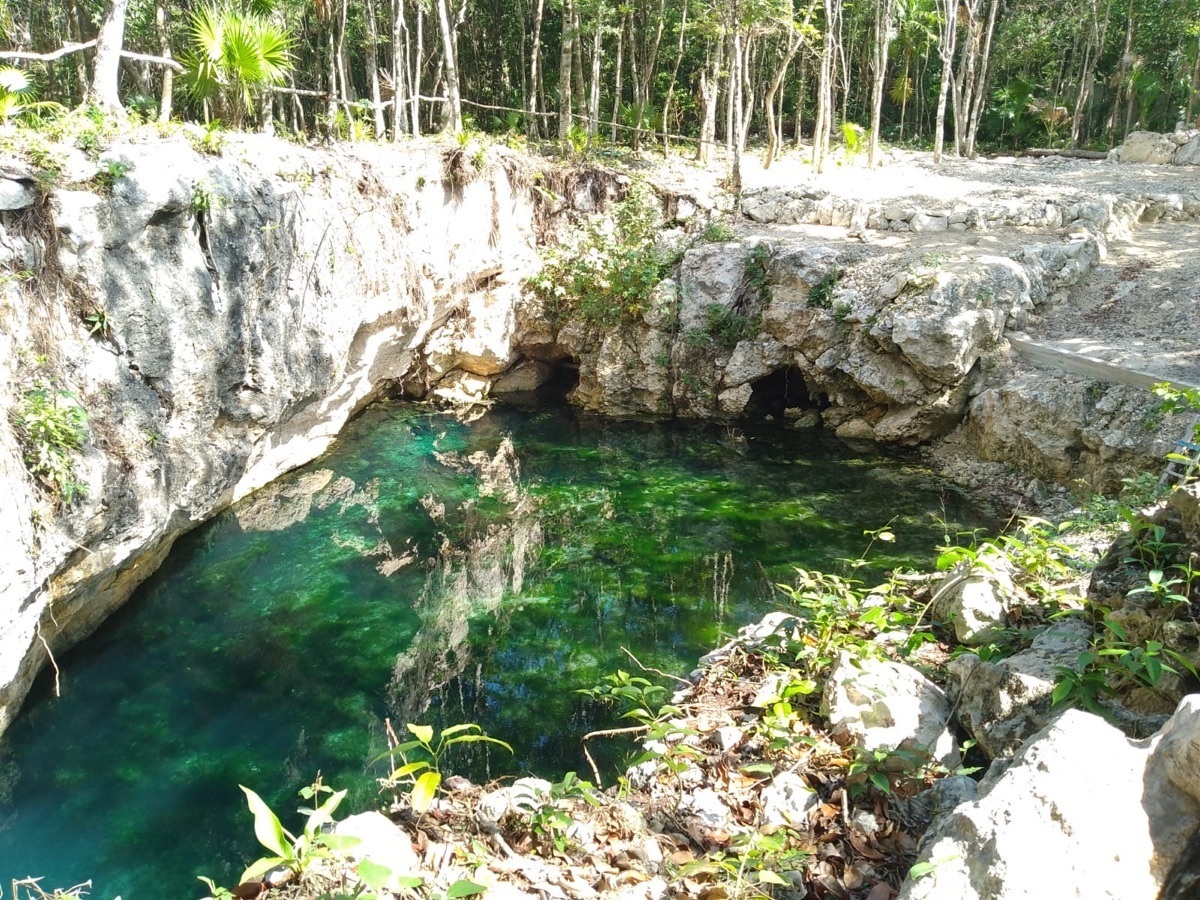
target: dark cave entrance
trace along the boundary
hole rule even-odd
[[[743,414],[750,419],[783,419],[785,410],[794,409],[809,411],[821,411],[830,405],[827,397],[821,393],[815,399],[801,370],[793,365],[777,370],[761,378],[752,384],[752,393]]]

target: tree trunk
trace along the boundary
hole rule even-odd
[[[417,9],[416,26],[416,41],[415,45],[411,87],[412,109],[411,119],[412,133],[414,137],[420,137],[420,92],[422,81],[424,46],[424,26],[423,5],[419,0],[416,4]]]
[[[685,48],[685,36],[687,25],[687,15],[688,5],[685,1],[682,8],[677,54],[667,92],[665,96],[663,112],[663,145],[664,157],[669,153],[669,134],[671,130],[669,116],[676,83]]]
[[[868,155],[868,168],[874,168],[878,151],[883,99],[886,81],[891,24],[895,0],[875,0],[875,44],[873,53],[874,75],[871,108],[872,109]]]
[[[696,160],[706,165],[710,160],[712,147],[715,143],[716,133],[716,117],[720,88],[720,76],[724,62],[724,52],[725,42],[722,36],[709,43],[706,50],[706,63],[700,74],[700,91],[703,115]]]
[[[617,126],[622,100],[624,60],[624,41],[626,22],[630,14],[626,9],[622,14],[617,33],[617,48],[615,64],[615,82],[612,113],[610,139],[614,144],[617,140]]]
[[[86,59],[86,55],[82,53],[76,53],[75,58],[78,97],[82,104],[89,89],[90,81]],[[84,38],[78,2],[71,0],[69,7],[70,24],[74,34],[74,40],[79,43],[84,43]]]
[[[124,36],[126,13],[129,0],[111,0],[101,24],[97,41],[92,85],[90,93],[95,103],[106,109],[122,109],[119,92],[120,59]]]
[[[942,0],[939,6],[944,15],[938,49],[942,64],[942,69],[935,117],[934,163],[941,164],[944,145],[946,104],[952,80],[952,65],[955,55],[957,36],[957,13],[959,0]]]
[[[172,113],[174,72],[172,68],[164,65],[163,69],[159,116],[157,120],[161,123],[169,123]],[[155,9],[155,20],[156,36],[158,40],[160,57],[170,58],[171,53],[167,23],[167,10],[163,0],[156,0]]]
[[[776,123],[773,104],[780,87],[792,62],[802,43],[802,36],[809,23],[812,8],[800,29],[796,27],[789,13],[787,22],[788,36],[788,44],[781,61],[764,96],[764,104],[768,137],[768,147],[763,163],[765,168],[769,168],[777,156],[782,144],[782,136]]]
[[[1002,0],[989,0],[990,4],[989,15],[979,67],[978,78],[974,92],[974,102],[968,121],[968,131],[966,145],[966,156],[973,159],[976,155],[976,139],[983,112],[989,79],[991,74],[991,51],[996,19]]]
[[[583,69],[584,45],[579,7],[577,3],[572,3],[572,25],[574,34],[573,43],[574,51],[572,59],[572,108],[575,116],[586,117],[587,107]]]
[[[393,142],[399,142],[401,136],[407,129],[407,82],[408,34],[405,20],[402,0],[391,0],[392,65],[390,74],[394,91],[393,106],[393,121],[392,136]]]
[[[601,82],[603,50],[604,7],[602,2],[597,4],[596,20],[594,27],[588,106],[588,133],[589,141],[598,134],[599,126]]]
[[[571,0],[563,0],[563,16],[559,79],[559,121],[558,138],[566,140],[571,126],[573,92],[572,87],[574,44],[573,14]]]
[[[440,32],[443,45],[443,67],[447,93],[446,114],[446,126],[452,134],[456,135],[462,132],[462,120],[460,86],[456,59],[455,34],[451,27],[446,0],[436,0]]]
[[[542,75],[540,62],[541,50],[541,36],[544,12],[544,0],[536,0],[532,45],[529,68],[530,74],[530,85],[528,107],[529,116],[526,125],[526,134],[531,139],[537,137],[540,132],[539,123],[539,100]]]
[[[366,60],[368,81],[370,86],[373,108],[375,136],[377,140],[384,140],[387,132],[380,84],[377,47],[378,43],[378,29],[376,19],[376,0],[366,0],[366,14],[368,31]]]

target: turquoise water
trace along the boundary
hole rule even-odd
[[[625,647],[647,666],[683,673],[727,634],[780,603],[772,583],[788,580],[793,566],[836,568],[838,558],[858,556],[868,542],[862,531],[892,522],[899,539],[879,565],[924,565],[942,532],[937,517],[974,526],[984,514],[903,457],[856,452],[812,434],[610,421],[579,416],[569,409],[496,408],[470,425],[415,407],[379,405],[359,417],[328,456],[293,473],[179,541],[164,565],[93,639],[62,659],[62,697],[45,677],[0,745],[0,887],[24,875],[46,875],[46,886],[94,880],[93,898],[136,900],[200,896],[199,873],[229,884],[257,851],[238,784],[254,788],[282,813],[297,807],[296,791],[320,772],[327,783],[352,789],[349,803],[364,809],[378,796],[368,760],[385,747],[384,724],[476,722],[515,748],[451,760],[450,768],[480,778],[526,771],[552,776],[586,769],[579,738],[613,719],[575,692],[619,667],[632,668]],[[601,765],[612,769],[624,748],[598,744]]]

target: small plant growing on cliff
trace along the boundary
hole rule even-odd
[[[752,248],[744,266],[744,274],[746,285],[746,291],[755,299],[764,304],[768,304],[772,298],[768,280],[770,263],[773,255],[771,248],[765,244],[759,244]]]
[[[52,494],[68,505],[82,489],[75,479],[75,461],[87,438],[87,415],[68,391],[54,390],[46,383],[40,381],[24,395],[17,408],[14,424],[24,446],[24,461],[29,472],[49,489]]]
[[[211,182],[204,180],[194,183],[190,205],[193,213],[202,214],[216,209],[219,205],[219,196]]]
[[[468,723],[445,728],[434,741],[435,732],[432,726],[407,724],[407,730],[414,738],[376,756],[375,761],[399,755],[403,763],[394,769],[389,780],[395,783],[411,785],[410,802],[415,812],[422,815],[430,808],[442,781],[441,765],[446,751],[452,746],[470,743],[487,743],[502,747],[513,753],[511,746],[503,741],[486,735],[478,724]],[[408,755],[418,751],[428,759],[409,760]]]
[[[720,220],[713,220],[708,223],[701,235],[701,239],[707,243],[727,243],[736,240],[736,234],[728,224]]]
[[[92,180],[98,192],[106,196],[111,195],[116,184],[120,180],[130,171],[131,167],[128,163],[118,160],[108,160],[101,165],[99,170]]]
[[[611,218],[595,216],[574,239],[543,252],[543,269],[530,280],[530,285],[543,303],[546,313],[553,319],[560,320],[576,315],[590,324],[608,327],[639,320],[646,309],[651,293],[678,258],[657,246],[655,239],[662,212],[661,203],[651,187],[641,182],[633,182],[627,196],[616,208]]]
[[[84,316],[84,323],[89,326],[89,336],[93,336],[98,335],[102,338],[108,338],[111,330],[111,324],[106,310],[101,306],[95,306],[89,313]]]
[[[808,301],[811,306],[828,309],[831,305],[833,293],[842,274],[839,269],[835,269],[830,272],[816,284],[810,287],[808,294]]]

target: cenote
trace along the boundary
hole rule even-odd
[[[55,697],[52,674],[42,678],[0,751],[0,885],[26,875],[45,876],[48,888],[93,880],[92,897],[143,900],[201,896],[200,873],[228,885],[257,852],[239,784],[253,787],[279,811],[294,812],[297,790],[320,772],[326,783],[351,789],[346,808],[364,809],[376,802],[379,771],[366,763],[385,747],[384,724],[474,722],[513,745],[514,756],[497,750],[451,761],[450,768],[481,779],[530,771],[552,777],[587,769],[579,744],[584,732],[613,723],[613,714],[574,692],[632,664],[623,647],[648,666],[681,673],[737,627],[784,603],[772,584],[789,580],[794,566],[834,569],[866,548],[865,531],[891,522],[899,540],[872,548],[875,566],[927,565],[945,519],[964,527],[986,523],[984,510],[903,456],[855,450],[814,433],[612,421],[582,416],[565,407],[497,407],[468,425],[422,407],[378,404],[356,419],[327,456],[287,476],[179,541],[165,564],[91,640],[61,660],[62,697]],[[601,762],[611,773],[629,748],[600,744]]]

